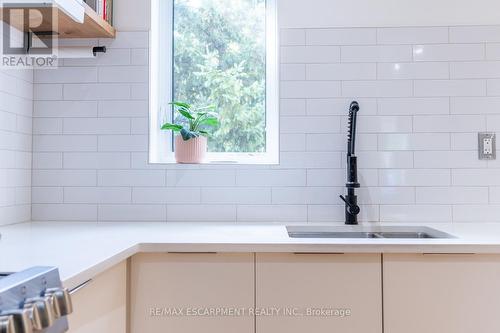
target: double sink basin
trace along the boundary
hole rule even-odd
[[[408,226],[398,227],[375,227],[353,226],[303,226],[291,226],[286,228],[290,238],[308,238],[313,239],[317,238],[348,239],[446,239],[455,238],[454,236],[428,227],[412,227]]]

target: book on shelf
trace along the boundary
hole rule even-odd
[[[87,5],[94,10],[97,14],[111,25],[113,24],[113,0],[84,0]]]

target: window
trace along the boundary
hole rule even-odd
[[[172,101],[185,101],[199,106],[214,104],[222,123],[209,139],[209,163],[276,164],[279,158],[279,130],[277,48],[277,32],[275,0],[152,0],[150,96],[150,163],[173,163],[173,133],[159,130],[162,124],[174,120],[176,116],[168,103]]]

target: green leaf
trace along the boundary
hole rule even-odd
[[[178,109],[177,111],[183,116],[188,119],[194,120],[195,119],[191,114],[190,112],[184,109]]]
[[[161,128],[161,130],[171,130],[175,132],[181,131],[184,128],[180,125],[177,125],[169,123],[165,123]]]
[[[197,131],[201,134],[200,135],[206,136],[205,137],[211,136],[209,135],[211,134],[205,131],[199,130],[201,131]]]
[[[176,106],[180,108],[184,108],[189,110],[191,107],[191,105],[187,103],[183,102],[182,102],[175,101],[168,104],[175,106]]]
[[[218,119],[213,117],[208,117],[210,118],[206,118],[200,121],[200,125],[203,125],[215,127],[219,126],[219,121]]]

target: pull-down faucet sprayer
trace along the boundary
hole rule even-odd
[[[347,184],[346,182],[347,194],[344,198],[341,194],[340,198],[345,202],[345,224],[350,225],[358,225],[357,217],[360,212],[360,208],[357,202],[357,197],[355,193],[355,189],[360,187],[357,174],[357,158],[355,155],[356,131],[357,113],[360,109],[358,102],[354,101],[350,104],[348,126],[349,128],[347,144]]]

